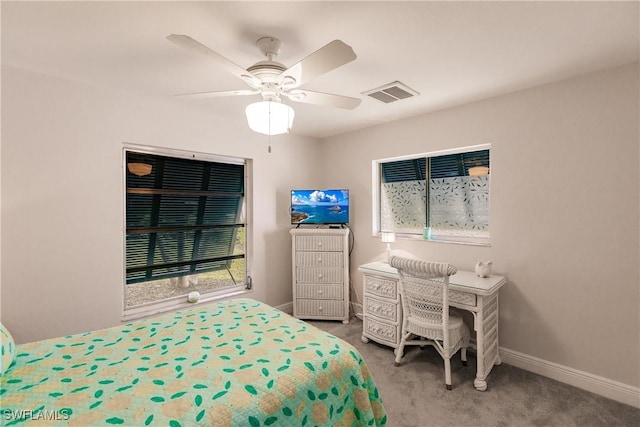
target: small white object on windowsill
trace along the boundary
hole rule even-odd
[[[199,301],[200,297],[200,296],[199,292],[195,291],[193,291],[189,293],[187,299],[189,303],[195,303]]]

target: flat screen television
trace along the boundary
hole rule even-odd
[[[291,191],[291,224],[296,225],[335,225],[348,224],[349,220],[349,189],[304,190],[298,189]]]

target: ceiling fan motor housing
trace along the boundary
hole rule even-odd
[[[278,39],[274,37],[263,37],[257,40],[256,44],[262,54],[268,58],[267,60],[258,62],[246,69],[263,82],[263,86],[267,86],[271,83],[276,83],[280,74],[288,68],[280,63],[273,60],[279,53],[283,43]]]
[[[269,37],[263,37],[257,40],[256,44],[259,49],[270,61],[279,55],[280,50],[282,46],[282,42],[277,38],[268,36]]]

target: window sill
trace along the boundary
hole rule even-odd
[[[446,243],[468,245],[472,246],[491,247],[491,243],[490,238],[472,238],[460,236],[461,237],[453,236],[431,236],[431,239],[422,239],[428,241],[432,241],[440,243]]]
[[[215,301],[226,299],[253,292],[243,288],[235,291],[222,293],[210,293],[203,295],[198,302],[191,303],[186,300],[186,295],[174,298],[127,309],[124,310],[121,321],[124,322],[146,318],[164,313],[192,307],[202,304],[206,304]]]
[[[419,234],[399,233],[396,235],[397,239],[418,240],[427,242],[444,243],[485,247],[491,247],[491,241],[490,237],[473,237],[463,236],[441,235],[434,235],[432,234],[430,239],[424,239],[423,235]]]

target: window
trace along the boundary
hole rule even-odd
[[[247,271],[246,206],[246,162],[242,159],[217,157],[183,153],[167,155],[125,149],[126,210],[125,253],[126,258],[125,291],[125,317],[172,309],[187,303],[187,294],[197,290],[204,299],[249,289],[251,282]]]
[[[374,235],[385,229],[402,235],[421,237],[429,236],[430,240],[486,245],[490,244],[490,145],[484,145],[443,152],[433,153],[373,161],[374,197]]]

